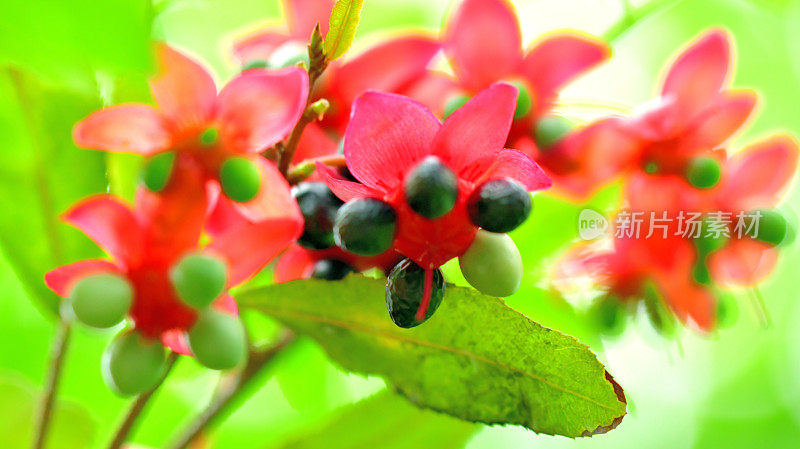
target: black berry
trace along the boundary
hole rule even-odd
[[[395,266],[388,276],[386,290],[386,299],[387,309],[393,322],[398,326],[404,328],[409,328],[417,326],[431,317],[439,306],[443,298],[444,290],[444,283],[442,274],[440,270],[426,270],[409,259],[405,259]]]
[[[433,219],[440,217],[448,213],[455,205],[458,193],[458,181],[454,172],[434,156],[429,156],[415,167],[406,178],[404,185],[406,200],[413,211],[426,218]]]
[[[313,269],[312,276],[313,278],[332,281],[341,280],[354,270],[351,266],[337,259],[324,259],[316,262]]]
[[[339,209],[334,226],[334,236],[336,244],[350,253],[367,256],[378,255],[390,249],[395,234],[397,218],[396,212],[388,203],[372,198],[360,198],[347,203]]]
[[[530,195],[522,185],[510,178],[500,180],[493,180],[485,183],[473,192],[468,200],[468,210],[471,222],[489,232],[505,233],[515,229],[526,220],[532,210],[532,204]]]
[[[308,182],[297,185],[292,192],[299,206],[305,221],[304,231],[298,241],[301,246],[317,250],[330,248],[334,245],[333,228],[337,212],[343,202],[333,194],[325,184],[320,182]]]

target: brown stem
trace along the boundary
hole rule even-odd
[[[251,350],[247,364],[241,371],[235,381],[229,385],[221,385],[211,403],[184,431],[175,442],[168,447],[172,449],[185,449],[207,429],[226,417],[227,414],[238,406],[238,402],[246,397],[247,388],[262,370],[266,366],[285,348],[294,341],[294,335],[287,332],[278,343],[264,350]]]
[[[63,361],[69,344],[71,331],[70,324],[62,320],[59,324],[55,338],[52,345],[50,360],[50,367],[45,390],[40,417],[36,429],[33,447],[35,449],[39,449],[43,448],[45,444],[53,409],[55,397],[56,397],[63,365]]]
[[[160,387],[170,372],[180,355],[172,351],[167,361],[166,369],[156,385],[146,392],[138,396],[136,400],[130,408],[124,419],[118,428],[113,439],[106,448],[110,449],[119,449],[126,440],[131,431],[133,430],[138,418],[153,395],[156,390]]]

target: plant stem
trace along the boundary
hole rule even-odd
[[[284,349],[294,341],[294,334],[287,332],[278,343],[264,350],[250,350],[248,362],[238,375],[235,381],[229,385],[223,385],[225,380],[221,380],[217,393],[207,408],[190,424],[173,444],[168,446],[171,449],[185,449],[207,429],[215,424],[229,413],[245,395],[247,388],[262,370],[266,366]]]
[[[40,449],[44,447],[56,397],[63,365],[63,361],[69,344],[71,332],[70,324],[60,319],[58,326],[56,335],[52,345],[50,360],[50,366],[40,415],[36,430],[33,446],[34,449]]]
[[[290,185],[295,185],[303,181],[312,175],[316,169],[316,163],[318,162],[331,167],[345,167],[346,163],[344,155],[334,155],[324,156],[312,159],[308,159],[296,165],[287,175],[287,179]]]
[[[655,13],[659,10],[664,9],[677,3],[682,0],[652,0],[639,7],[635,7],[630,4],[629,0],[623,0],[624,9],[624,13],[622,18],[605,32],[602,37],[607,43],[612,43],[620,38],[638,24]]]
[[[156,390],[161,386],[173,367],[179,356],[176,352],[171,352],[167,362],[166,368],[156,385],[146,392],[138,396],[136,400],[130,408],[124,419],[118,428],[113,439],[106,448],[110,449],[119,449],[126,440],[129,434],[134,428],[138,418],[153,395]]]

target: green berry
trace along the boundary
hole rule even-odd
[[[234,201],[243,202],[251,200],[258,194],[261,184],[261,175],[257,166],[249,159],[242,157],[231,157],[224,162],[220,170],[220,181],[222,189],[226,196]]]
[[[446,119],[470,100],[470,97],[465,95],[456,95],[449,99],[446,103],[444,109],[444,113],[443,118]]]
[[[344,262],[336,259],[324,259],[316,262],[314,265],[312,273],[312,278],[333,281],[342,279],[350,273],[354,271],[352,267]]]
[[[450,212],[455,205],[458,194],[458,179],[452,170],[444,164],[435,156],[428,156],[409,173],[404,182],[404,190],[407,202],[412,210],[425,218],[432,219],[438,218]]]
[[[572,125],[570,121],[564,117],[551,115],[543,117],[536,122],[534,133],[534,137],[538,148],[544,150],[548,149],[560,142],[572,131]]]
[[[103,354],[102,363],[103,377],[110,388],[123,395],[132,395],[144,392],[155,386],[164,372],[166,360],[164,347],[156,340],[143,338],[138,332],[130,332],[116,336]]]
[[[508,235],[489,232],[479,230],[467,251],[459,257],[459,265],[463,275],[467,282],[479,291],[490,296],[505,297],[510,295],[517,291],[522,282],[523,268],[521,256],[514,242]]]
[[[531,111],[533,104],[533,100],[530,91],[524,83],[517,81],[513,81],[509,83],[518,89],[518,94],[514,118],[519,119],[527,115]]]
[[[619,335],[624,331],[626,324],[626,318],[625,309],[618,299],[612,296],[606,296],[595,303],[590,310],[590,317],[600,331],[604,334],[610,336],[615,336]]]
[[[697,157],[690,161],[686,171],[686,177],[689,183],[693,186],[700,189],[708,189],[714,187],[720,179],[721,173],[721,168],[719,162],[713,158],[709,157]]]
[[[718,328],[727,328],[733,325],[737,321],[739,313],[739,308],[735,296],[728,293],[722,293],[718,298],[716,304],[716,324]]]
[[[334,246],[333,228],[338,209],[342,206],[343,202],[331,192],[327,185],[321,182],[303,182],[292,189],[292,193],[299,206],[304,219],[304,231],[298,241],[299,244],[307,248],[317,250],[326,249]]]
[[[309,58],[307,46],[297,41],[288,41],[275,49],[269,56],[267,63],[270,68],[282,68],[295,66],[303,62],[307,68],[309,65]]]
[[[219,140],[219,130],[215,127],[209,127],[200,135],[199,140],[202,145],[208,147],[212,146],[217,144]]]
[[[757,220],[758,226],[752,225],[747,230],[749,235],[754,238],[763,242],[776,246],[791,239],[792,232],[788,223],[781,213],[774,210],[755,210],[748,213],[754,217],[750,220]],[[761,216],[757,218],[754,216],[757,212]]]
[[[123,320],[132,303],[134,293],[131,285],[128,280],[117,274],[104,273],[86,276],[75,284],[70,293],[70,303],[73,311],[78,320],[90,326],[98,328],[106,328],[114,326]]]
[[[439,269],[427,271],[409,259],[404,259],[393,268],[388,277],[386,288],[386,301],[387,309],[392,320],[397,326],[404,328],[415,327],[430,318],[438,308],[443,298],[444,290],[444,282],[442,274]],[[426,276],[428,276],[430,296],[423,310]]]
[[[467,203],[469,216],[473,224],[487,231],[501,233],[509,232],[515,229],[525,221],[531,212],[532,206],[531,196],[523,186],[513,179],[507,178],[505,179],[488,181],[475,190],[470,196]]]
[[[199,362],[208,368],[220,370],[233,368],[244,361],[247,353],[246,344],[246,335],[244,327],[240,319],[235,316],[211,309],[206,309],[200,313],[196,321],[187,334],[190,349]]]
[[[145,185],[148,189],[154,192],[159,192],[167,186],[172,172],[176,155],[174,152],[162,152],[151,157],[145,164],[142,178]]]
[[[347,251],[354,254],[368,256],[378,255],[390,249],[395,236],[397,217],[395,210],[388,203],[372,198],[361,198],[349,202],[342,206],[338,211],[334,226],[334,236],[336,244]]]
[[[649,174],[655,174],[659,171],[659,167],[657,163],[652,161],[647,163],[646,163],[644,167],[644,171]]]
[[[200,253],[193,253],[182,258],[170,271],[170,279],[179,298],[190,307],[197,308],[202,308],[207,306],[223,292],[227,278],[226,272],[227,268],[226,263],[215,257]]]
[[[244,71],[252,69],[258,69],[266,68],[270,67],[268,61],[260,59],[256,59],[249,62],[242,67],[242,71]]]

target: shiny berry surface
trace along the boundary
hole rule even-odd
[[[532,203],[530,195],[522,185],[510,179],[488,181],[473,192],[468,200],[468,212],[472,223],[488,231],[502,233],[509,232],[516,228],[526,220],[532,210]]]
[[[397,215],[395,211],[388,203],[372,198],[362,198],[348,202],[339,209],[334,226],[334,236],[337,245],[349,252],[360,255],[371,256],[381,254],[390,248],[394,239],[396,229]]]
[[[417,326],[431,317],[439,306],[443,298],[444,292],[444,283],[442,274],[439,269],[431,270],[426,270],[409,259],[403,259],[390,273],[387,279],[386,292],[386,301],[387,309],[392,320],[398,327],[409,328]]]
[[[458,179],[451,169],[444,164],[436,156],[429,156],[417,165],[407,176],[404,183],[404,191],[408,204],[413,211],[426,218],[433,219],[443,216],[452,210],[456,202],[458,194]]]
[[[304,182],[293,188],[292,193],[299,206],[304,219],[304,231],[297,243],[307,248],[318,250],[330,248],[334,245],[333,229],[337,213],[343,202],[333,194],[329,188],[323,182]]]

